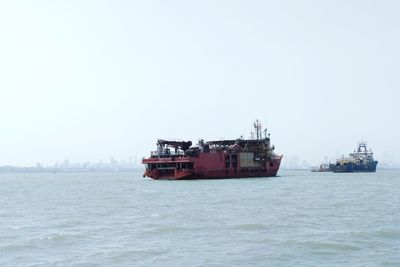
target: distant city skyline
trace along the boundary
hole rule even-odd
[[[112,156],[107,160],[102,160],[95,162],[89,161],[77,162],[66,159],[52,163],[35,162],[37,164],[29,165],[0,165],[0,172],[26,172],[55,171],[96,171],[124,171],[145,169],[144,168],[141,157],[138,157],[126,159],[116,159]],[[311,163],[304,159],[302,159],[298,156],[294,155],[282,162],[281,169],[309,169],[316,167],[325,162],[335,162],[337,158],[329,158],[327,157],[319,162]],[[391,161],[380,161],[378,165],[378,169],[399,169],[400,165],[399,163]]]

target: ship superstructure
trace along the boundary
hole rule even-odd
[[[209,179],[228,178],[251,177],[265,177],[276,176],[280,166],[282,156],[275,154],[274,147],[270,142],[270,136],[267,131],[262,129],[261,123],[257,120],[254,124],[255,131],[250,139],[245,139],[241,138],[229,140],[210,141],[206,142],[201,139],[196,146],[192,146],[192,141],[172,141],[159,139],[157,142],[157,151],[152,152],[149,158],[143,159],[143,163],[146,167],[145,176],[155,179]]]
[[[356,150],[352,153],[350,153],[348,157],[343,157],[337,160],[335,164],[330,164],[330,170],[334,172],[375,172],[377,167],[378,161],[374,160],[373,153],[372,151],[367,149],[367,144],[364,142],[359,142]]]

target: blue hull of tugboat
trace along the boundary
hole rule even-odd
[[[376,168],[378,163],[378,161],[374,161],[366,164],[363,164],[347,163],[340,165],[342,164],[330,164],[330,167],[329,167],[332,172],[338,173],[342,173],[361,172],[376,172]]]

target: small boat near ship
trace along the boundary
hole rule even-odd
[[[330,163],[322,163],[319,167],[315,167],[311,169],[311,172],[331,172],[331,170],[329,164]]]
[[[205,142],[202,138],[196,146],[192,146],[192,141],[187,141],[165,140],[159,139],[157,142],[157,150],[152,152],[150,157],[143,159],[142,163],[146,165],[146,169],[143,177],[149,177],[153,179],[166,179],[170,180],[191,179],[213,179],[236,178],[259,177],[267,177],[276,176],[283,156],[275,154],[275,148],[270,141],[270,134],[267,134],[267,129],[263,130],[261,123],[257,120],[254,124],[255,131],[250,139],[243,139],[243,138],[227,140],[211,141]]]

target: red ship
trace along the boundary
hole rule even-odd
[[[275,155],[274,148],[270,143],[270,134],[267,134],[267,130],[262,130],[261,123],[257,120],[254,124],[255,131],[252,135],[250,139],[242,139],[214,141],[203,142],[205,140],[200,140],[197,146],[192,147],[192,141],[171,141],[159,139],[157,143],[157,151],[152,151],[150,157],[143,159],[142,163],[147,167],[143,177],[147,176],[154,179],[167,179],[171,180],[188,179],[211,179],[234,178],[259,177],[267,177],[276,176],[280,166],[282,155]]]

